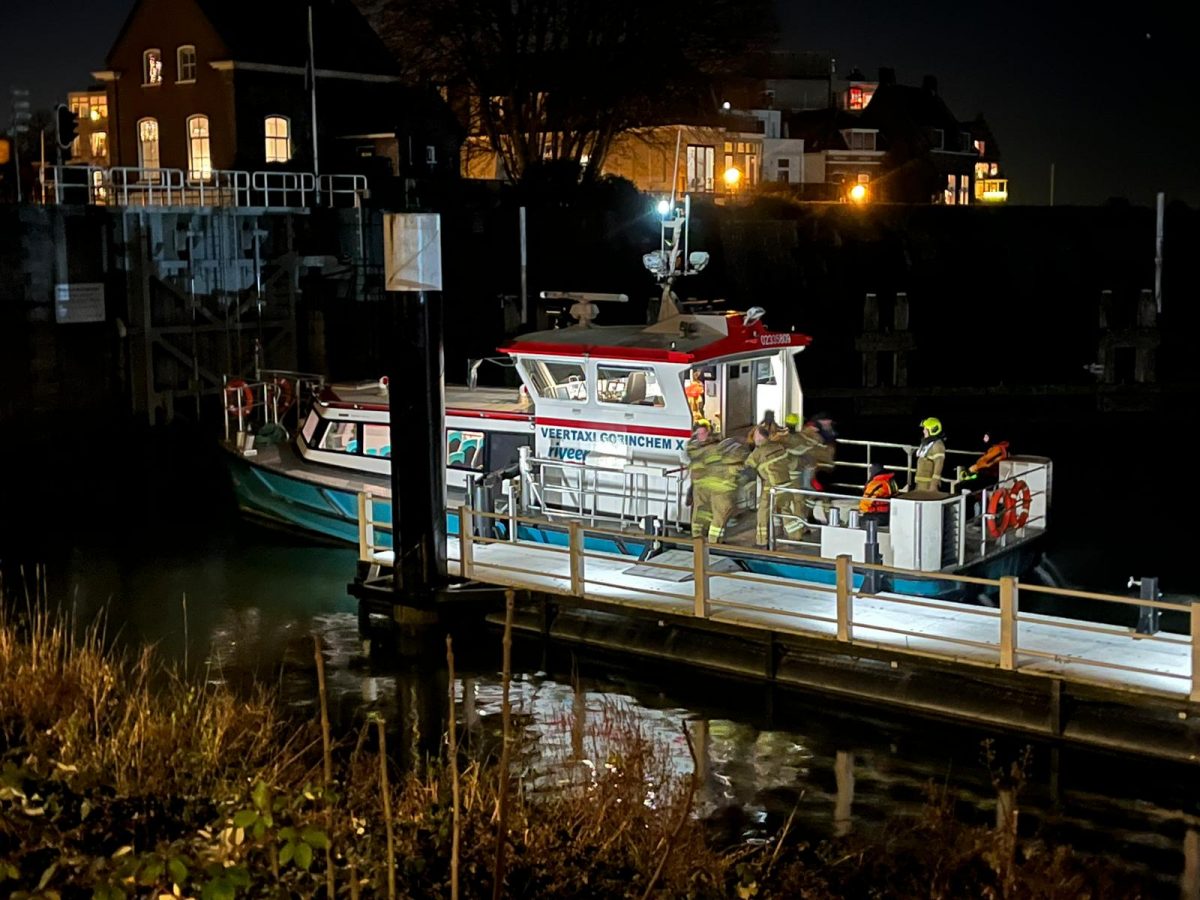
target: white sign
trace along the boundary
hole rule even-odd
[[[440,244],[440,215],[427,213],[407,214],[384,214],[385,271],[386,275],[385,289],[389,291],[411,291],[442,290],[442,266]]]
[[[647,429],[658,433],[639,433],[593,427],[561,427],[538,424],[539,453],[550,459],[584,463],[594,454],[604,456],[629,456],[631,451],[633,457],[659,456],[678,457],[683,451],[687,438],[669,433],[674,429]]]
[[[96,322],[105,322],[104,283],[55,284],[55,322],[68,324]]]

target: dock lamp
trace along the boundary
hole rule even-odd
[[[857,204],[862,204],[866,202],[867,198],[867,190],[864,184],[858,183],[853,185],[849,192],[849,197],[851,201]]]
[[[665,218],[671,212],[672,205],[668,199],[662,199],[657,202],[656,209],[660,216]]]

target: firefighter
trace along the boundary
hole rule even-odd
[[[887,472],[879,463],[872,463],[867,470],[868,480],[864,488],[863,495],[859,505],[859,511],[866,517],[870,517],[880,521],[886,521],[890,510],[889,500],[894,494],[893,481],[895,473]]]
[[[983,440],[986,450],[975,462],[962,473],[959,480],[965,482],[970,481],[972,490],[988,486],[997,482],[999,474],[999,463],[1010,456],[1009,441],[999,441],[992,443],[989,434],[985,434]]]
[[[774,511],[779,511],[785,495],[778,497],[773,511],[770,492],[772,488],[793,486],[787,449],[781,441],[773,439],[769,428],[759,425],[753,433],[754,447],[744,463],[762,482],[757,508],[755,544],[758,548],[766,548],[768,544],[771,517]],[[783,522],[790,539],[798,534],[804,527],[799,520],[789,517]]]
[[[684,461],[688,466],[690,478],[688,501],[692,508],[691,517],[692,537],[706,535],[712,519],[712,510],[708,488],[703,485],[706,467],[719,462],[720,454],[716,451],[717,439],[713,433],[709,422],[705,419],[700,419],[693,425],[693,434],[686,444],[684,450]]]
[[[943,436],[943,426],[939,419],[932,417],[921,420],[922,440],[916,452],[915,490],[940,492],[946,452]]]
[[[693,418],[696,422],[704,421],[703,412],[705,397],[705,391],[700,370],[693,369],[688,383],[684,389],[685,396]]]
[[[712,456],[708,457],[698,485],[709,505],[710,519],[707,536],[710,542],[719,542],[723,539],[726,526],[735,509],[737,493],[741,483],[741,476],[749,449],[740,441],[734,438],[726,438],[714,446]],[[693,536],[697,528],[693,525]]]

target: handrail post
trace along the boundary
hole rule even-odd
[[[583,546],[583,532],[581,524],[576,521],[568,522],[568,536],[570,587],[572,595],[583,598],[585,588]]]
[[[1012,670],[1016,668],[1018,584],[1017,579],[1012,576],[1003,576],[999,579],[1000,589],[1000,645],[999,656],[1000,668],[1004,670]]]
[[[460,578],[473,578],[473,532],[474,528],[473,513],[467,505],[463,504],[458,507],[459,525],[460,563]]]
[[[837,639],[842,642],[850,642],[852,638],[853,619],[852,608],[853,582],[853,573],[851,563],[851,556],[847,554],[840,554],[835,561],[836,585],[836,605]]]
[[[1192,677],[1190,694],[1189,698],[1191,702],[1200,702],[1200,604],[1193,603],[1190,612],[1191,653],[1191,669]]]
[[[709,584],[707,558],[708,550],[707,543],[702,536],[692,538],[693,550],[694,608],[694,615],[699,618],[706,619],[709,615]]]
[[[357,510],[359,526],[358,532],[359,544],[359,559],[365,562],[371,560],[367,537],[367,494],[360,491],[357,495]]]

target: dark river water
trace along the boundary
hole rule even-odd
[[[9,481],[0,495],[0,558],[8,571],[43,564],[50,598],[85,621],[104,611],[110,633],[127,642],[153,641],[164,655],[211,679],[243,682],[255,678],[277,684],[286,702],[302,710],[315,704],[312,633],[325,644],[334,718],[344,732],[359,725],[367,708],[380,711],[390,724],[389,744],[402,764],[413,764],[440,748],[448,685],[441,634],[425,657],[403,659],[385,647],[368,648],[358,636],[355,602],[345,592],[355,568],[355,550],[319,545],[240,521],[214,455],[187,432],[147,437],[146,445],[105,450],[56,483],[49,450],[43,480]],[[614,721],[633,722],[656,737],[682,773],[693,765],[681,730],[686,722],[697,746],[704,776],[697,807],[721,832],[753,835],[776,829],[796,810],[795,826],[816,836],[878,828],[888,817],[920,813],[931,785],[955,796],[964,820],[992,822],[996,800],[983,743],[992,738],[996,764],[1007,765],[1026,744],[980,730],[832,705],[819,699],[676,673],[610,657],[587,657],[518,643],[515,653],[514,703],[538,750],[547,760],[579,738],[570,723],[585,720],[594,744]],[[1018,800],[1021,832],[1104,856],[1149,878],[1163,897],[1200,898],[1200,789],[1193,770],[1034,743],[1026,787]],[[1055,524],[1067,536],[1048,546],[1053,564],[1079,585],[1114,591],[1118,580],[1165,559],[1154,532],[1140,534],[1137,553],[1113,559],[1121,519],[1137,512],[1117,510],[1111,528],[1099,515],[1115,507],[1099,469],[1063,479],[1054,503],[1067,508]],[[500,705],[499,636],[491,632],[462,640],[457,654],[458,717],[468,736],[496,731]]]

